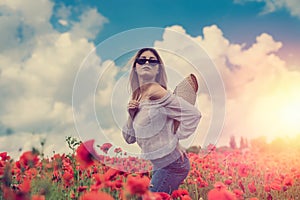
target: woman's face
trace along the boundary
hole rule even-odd
[[[154,54],[150,51],[145,51],[137,58],[136,65],[136,71],[138,75],[139,78],[150,81],[152,80],[155,81],[155,78],[156,76],[159,72],[159,62]]]

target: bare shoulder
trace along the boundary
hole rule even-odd
[[[163,98],[167,93],[167,90],[160,85],[158,84],[152,84],[150,88],[149,87],[150,100],[155,100]]]

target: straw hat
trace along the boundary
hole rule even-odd
[[[198,88],[198,82],[196,77],[194,74],[190,74],[190,75],[183,79],[176,87],[173,93],[176,95],[181,97],[193,105],[194,105],[196,100]],[[178,127],[180,122],[179,122],[176,120],[174,120],[174,133],[177,131]]]

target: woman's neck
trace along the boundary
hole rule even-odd
[[[153,81],[140,81],[139,86],[140,84],[140,92],[143,93],[147,91],[150,86],[155,82]]]
[[[140,95],[143,95],[141,96],[145,95],[145,92],[146,94],[148,90],[151,84],[152,83],[144,83],[144,84],[140,86]]]

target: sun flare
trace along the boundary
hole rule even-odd
[[[255,104],[254,108],[252,111],[251,121],[255,131],[265,135],[270,139],[273,139],[277,137],[293,137],[300,134],[300,99],[299,86],[293,85],[286,88],[280,88],[280,90],[277,90],[263,96],[257,98]]]
[[[287,132],[287,133],[296,134],[300,133],[300,95],[290,99],[286,102],[285,101],[280,109],[279,107],[279,113],[281,122],[281,126],[285,128]]]

